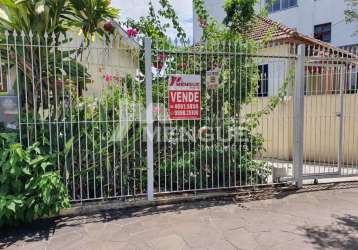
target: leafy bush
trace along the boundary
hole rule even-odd
[[[53,162],[50,156],[46,156],[42,154],[37,143],[25,149],[19,144],[14,143],[15,136],[10,134],[0,134],[0,226],[10,226],[26,222],[30,222],[34,219],[39,218],[45,215],[58,214],[61,208],[69,207],[69,201],[66,189],[58,172],[54,170]]]
[[[67,109],[59,100],[58,106],[54,105],[55,113],[59,114],[57,119],[46,117],[42,120],[39,113],[35,114],[29,112],[27,117],[23,116],[23,121],[20,130],[22,137],[22,144],[27,146],[28,142],[40,142],[38,146],[43,154],[55,155],[54,163],[59,170],[72,200],[80,200],[86,198],[108,197],[118,193],[137,193],[144,189],[146,184],[141,178],[146,170],[144,152],[140,152],[139,147],[145,148],[143,137],[143,127],[140,123],[141,108],[143,101],[143,89],[138,85],[134,91],[138,96],[134,97],[129,95],[129,91],[123,91],[122,87],[109,85],[103,92],[101,98],[95,98],[91,96],[78,97],[68,92],[66,96],[71,104]],[[133,84],[133,79],[124,79],[123,83]],[[26,119],[35,125],[29,126]],[[61,125],[59,121],[68,121]],[[93,121],[83,123],[77,121]],[[113,179],[118,180],[116,184]]]
[[[73,16],[86,26],[82,29],[86,35],[85,45],[75,49],[61,51],[61,46],[69,44],[69,40],[60,38],[63,28],[55,26],[52,30],[55,35],[37,42],[46,46],[17,48],[23,37],[10,35],[10,50],[5,46],[0,54],[6,62],[10,55],[10,67],[16,67],[16,58],[32,59],[32,54],[39,56],[39,60],[27,61],[25,65],[31,65],[35,72],[31,75],[24,65],[19,65],[18,92],[21,102],[19,133],[22,145],[29,145],[25,150],[20,145],[4,146],[0,149],[2,170],[0,220],[10,225],[12,218],[16,221],[28,221],[47,213],[58,212],[60,208],[68,206],[67,192],[73,201],[141,194],[146,192],[146,156],[145,126],[138,110],[145,102],[145,86],[139,79],[127,76],[118,80],[107,80],[100,98],[90,97],[84,94],[85,85],[94,82],[85,64],[81,65],[83,49],[89,45],[91,34],[99,30],[93,30],[102,19],[88,23],[82,21],[82,14],[76,11]],[[195,46],[186,46],[186,36],[178,25],[177,16],[168,0],[161,0],[158,15],[150,4],[148,17],[142,17],[138,21],[128,20],[127,25],[139,31],[141,35],[150,37],[154,40],[152,58],[156,72],[153,76],[153,100],[159,104],[166,104],[168,96],[168,76],[172,74],[200,74],[202,83],[206,82],[207,72],[216,68],[220,69],[220,87],[216,90],[202,91],[202,121],[170,121],[154,120],[155,130],[164,130],[169,126],[182,128],[186,130],[200,131],[208,127],[221,126],[223,131],[228,131],[232,128],[239,128],[244,132],[239,139],[220,143],[218,139],[200,144],[198,140],[186,140],[178,144],[175,140],[165,140],[154,143],[154,174],[156,191],[182,189],[260,184],[267,182],[270,171],[265,162],[258,160],[264,151],[262,135],[256,131],[261,117],[273,110],[284,96],[273,97],[266,109],[245,115],[243,107],[255,101],[259,76],[256,59],[252,56],[260,46],[253,41],[245,38],[239,33],[254,12],[240,18],[233,9],[253,9],[253,1],[227,1],[228,25],[223,27],[208,16],[202,0],[193,1],[201,25],[204,30],[203,41]],[[170,25],[161,23],[162,18],[168,20],[177,31],[177,37],[182,41],[183,47],[171,43],[165,34]],[[140,72],[144,72],[144,50],[140,50],[139,60]],[[71,2],[70,8],[78,10],[87,1]],[[31,43],[33,39],[25,35],[26,43]],[[219,137],[214,131],[213,138]],[[88,18],[92,13],[85,13]],[[211,53],[219,51],[225,53]]]

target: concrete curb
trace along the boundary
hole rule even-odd
[[[145,208],[183,203],[203,201],[222,201],[230,199],[234,199],[242,202],[251,200],[249,197],[264,193],[269,196],[272,195],[277,194],[277,192],[288,192],[297,190],[295,186],[279,186],[275,186],[261,187],[253,189],[242,189],[233,191],[204,193],[196,194],[190,194],[186,193],[179,195],[166,195],[168,196],[158,195],[154,201],[149,201],[144,198],[140,199],[127,201],[113,200],[76,204],[72,207],[61,211],[60,216],[71,216],[86,215],[109,210],[121,210],[139,208]]]

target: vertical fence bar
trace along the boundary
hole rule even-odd
[[[338,79],[340,79],[340,91],[339,89],[340,96],[339,105],[340,109],[338,114],[339,120],[339,139],[338,158],[338,174],[340,175],[342,174],[342,170],[344,155],[343,145],[344,127],[344,102],[345,80],[346,68],[342,65],[339,70],[340,70],[338,74]]]
[[[294,147],[293,157],[294,179],[298,188],[302,188],[303,164],[303,156],[304,124],[304,84],[305,72],[304,68],[305,56],[305,45],[302,44],[298,46],[297,60],[296,63],[295,90],[294,97],[294,115],[293,128],[294,142],[293,149]]]
[[[151,61],[152,52],[151,43],[152,43],[150,38],[145,38],[144,43],[145,41],[145,68],[146,90],[146,113],[147,133],[146,138],[147,136],[147,197],[149,201],[154,201],[154,190],[153,186],[154,182],[153,175],[153,127],[152,104],[152,59]]]

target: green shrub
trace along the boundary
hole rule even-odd
[[[61,208],[69,207],[69,201],[66,188],[63,183],[59,172],[54,169],[53,161],[50,156],[46,156],[42,154],[37,143],[25,149],[19,144],[14,143],[14,136],[7,134],[0,134],[0,226],[11,226],[26,222],[30,222],[45,215],[58,214]]]

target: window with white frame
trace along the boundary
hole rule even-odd
[[[279,11],[294,7],[298,6],[297,5],[297,0],[266,0],[266,3],[268,7],[268,11],[269,13],[273,13]]]
[[[358,91],[358,71],[357,67],[351,67],[350,71],[349,69],[347,75],[348,85],[348,89],[349,87],[348,93],[357,93]]]
[[[259,78],[258,83],[257,96],[260,97],[267,97],[268,95],[268,79],[269,81],[268,74],[268,64],[262,64],[264,65],[259,65],[258,68]]]

